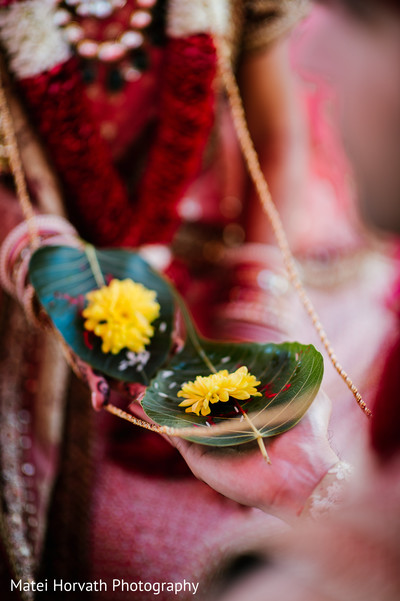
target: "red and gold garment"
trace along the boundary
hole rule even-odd
[[[62,28],[53,21],[57,5],[46,0],[0,3],[0,39],[22,104],[61,183],[64,202],[71,220],[85,239],[99,246],[169,242],[180,222],[178,207],[188,187],[201,172],[205,151],[218,120],[216,98],[219,91],[213,35],[217,32],[227,40],[232,60],[236,62],[244,51],[256,50],[286,31],[302,13],[304,1],[255,1],[247,2],[171,0],[157,4],[162,12],[157,22],[159,39],[147,42],[147,63],[140,76],[121,81],[117,60],[111,65],[96,60],[89,63],[64,40]],[[207,597],[207,583],[226,555],[245,553],[250,521],[259,529],[270,526],[271,518],[232,503],[192,477],[177,452],[157,437],[132,430],[101,415],[94,416],[78,383],[71,383],[59,472],[50,514],[43,560],[39,564],[38,577],[62,577],[70,581],[120,578],[129,581],[201,581],[203,585],[198,598]],[[64,386],[58,386],[51,360],[55,357],[54,351],[43,352],[43,341],[26,335],[23,319],[14,306],[11,319],[4,321],[9,354],[3,361],[3,374],[13,374],[13,382],[1,390],[0,409],[2,417],[10,415],[12,437],[1,447],[3,464],[7,461],[8,499],[19,498],[28,478],[40,485],[55,467],[56,448],[35,440],[39,401],[43,412],[43,389],[52,384],[51,398],[62,404]],[[26,507],[16,506],[5,518],[2,536],[13,571],[20,578],[32,578],[32,562],[28,542],[23,544]],[[87,25],[86,34],[100,41],[115,19],[115,15]],[[21,370],[16,365],[16,349],[28,344],[36,350],[34,367],[23,369],[32,359],[32,354],[21,353]],[[33,445],[22,456],[19,449],[21,427],[25,438],[32,434]],[[95,599],[133,598],[131,591],[118,595],[109,589],[108,594],[96,594]],[[135,600],[153,598],[153,593],[144,592]],[[136,0],[127,3],[130,12],[136,9]],[[13,535],[12,519],[20,525]],[[158,599],[173,598],[165,592]],[[216,11],[210,19],[209,7]]]

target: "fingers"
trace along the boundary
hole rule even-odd
[[[72,355],[74,364],[83,380],[89,387],[91,391],[91,400],[93,408],[97,411],[100,411],[108,402],[110,394],[110,388],[108,383],[104,377],[94,371],[90,366],[75,355]]]
[[[145,412],[141,405],[139,401],[134,401],[129,404],[128,410],[135,416],[135,417],[148,423],[154,424],[155,422],[150,419]]]
[[[91,390],[91,399],[93,407],[96,411],[100,411],[107,403],[109,398],[110,392],[109,386],[104,377],[100,376],[96,374],[89,368],[87,375],[87,379],[89,386]]]
[[[162,434],[162,437],[166,440],[181,453],[182,456],[185,457],[187,451],[191,443],[179,437],[171,436],[169,436]]]

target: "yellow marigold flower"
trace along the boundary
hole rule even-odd
[[[128,279],[122,280],[113,279],[109,285],[87,293],[88,306],[83,310],[83,317],[87,320],[83,323],[86,330],[93,331],[96,336],[102,337],[102,352],[116,354],[125,348],[137,353],[143,352],[154,333],[154,329],[150,324],[159,316],[160,306],[156,301],[156,292],[148,289],[141,284]]]
[[[261,396],[261,393],[255,388],[261,383],[255,377],[249,373],[246,366],[242,366],[234,372],[229,374],[226,369],[206,377],[202,376],[197,376],[194,382],[191,381],[184,384],[178,393],[178,397],[183,397],[185,400],[180,403],[179,406],[186,407],[185,411],[203,415],[208,415],[211,411],[209,405],[219,402],[224,402],[228,401],[230,397],[240,400],[245,400],[253,396]]]

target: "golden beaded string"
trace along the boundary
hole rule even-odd
[[[229,53],[224,43],[216,41],[221,76],[229,101],[234,125],[245,162],[263,208],[269,219],[284,261],[289,280],[296,291],[311,320],[316,331],[335,369],[353,394],[359,406],[368,417],[372,415],[371,411],[367,406],[354,383],[338,361],[336,355],[312,302],[306,292],[299,275],[280,216],[272,199],[269,188],[261,168],[257,153],[249,132],[243,105],[237,83],[228,58]]]
[[[39,238],[37,226],[35,220],[35,214],[30,200],[23,169],[19,150],[14,129],[13,120],[6,96],[5,87],[3,81],[3,75],[0,68],[0,106],[1,126],[5,144],[5,148],[9,164],[15,183],[17,194],[24,217],[27,223],[32,248],[38,247],[39,243]]]

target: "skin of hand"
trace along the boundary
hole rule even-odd
[[[267,464],[261,454],[257,443],[253,443],[226,448],[220,448],[192,443],[177,437],[165,437],[181,454],[195,476],[225,496],[244,505],[255,507],[289,521],[300,514],[309,496],[326,473],[338,460],[328,441],[328,426],[331,410],[331,402],[325,393],[321,391],[303,419],[293,428],[285,433],[265,441],[271,464]],[[138,403],[133,403],[129,408],[136,416],[149,421]]]

